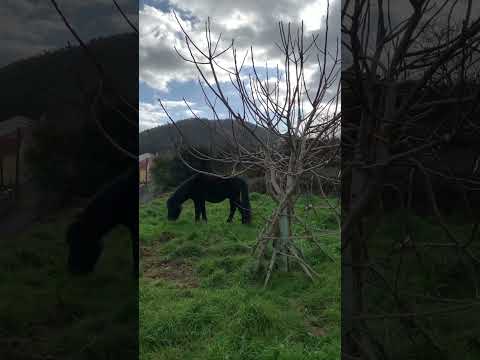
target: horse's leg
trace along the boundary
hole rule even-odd
[[[205,222],[207,222],[206,210],[206,206],[205,201],[204,199],[200,204],[201,204],[201,211],[202,217]]]
[[[195,214],[195,220],[197,223],[200,219],[201,209],[201,204],[199,200],[194,200]]]
[[[234,199],[230,198],[230,212],[229,216],[227,220],[227,222],[232,222],[234,214],[237,208],[236,203]]]
[[[245,211],[243,207],[241,202],[240,193],[238,193],[234,201],[235,204],[238,208],[241,215],[241,218],[242,224],[245,223]]]

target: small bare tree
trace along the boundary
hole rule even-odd
[[[280,43],[276,44],[282,55],[283,66],[277,65],[273,72],[266,63],[263,70],[259,67],[252,46],[241,58],[233,41],[221,49],[221,33],[214,41],[209,19],[206,23],[205,32],[206,43],[204,47],[197,43],[176,18],[184,36],[186,52],[176,51],[181,58],[195,66],[199,76],[199,83],[215,122],[208,122],[201,119],[190,109],[194,117],[213,129],[216,141],[221,138],[223,146],[217,147],[215,154],[206,154],[193,149],[192,153],[198,157],[229,165],[229,174],[207,173],[214,176],[227,177],[237,176],[255,168],[261,168],[265,176],[267,193],[275,200],[276,209],[259,234],[254,251],[257,259],[257,271],[262,267],[268,248],[272,245],[272,254],[266,266],[265,286],[276,264],[283,270],[288,270],[288,260],[293,259],[298,262],[308,276],[313,277],[315,272],[305,261],[300,250],[293,241],[292,226],[295,220],[294,209],[300,181],[308,175],[333,182],[339,179],[322,176],[322,169],[338,161],[340,145],[335,140],[339,133],[340,116],[339,95],[340,55],[338,41],[332,53],[328,46],[328,11],[322,31],[307,38],[303,24],[296,29],[289,25],[279,24]],[[229,113],[230,129],[220,125],[222,116],[219,108]],[[234,88],[235,95],[232,99],[227,96],[226,84]],[[174,125],[175,121],[170,115],[161,100],[162,107]],[[231,53],[230,66],[226,65],[224,57]],[[219,79],[226,75],[230,81],[223,82]],[[245,138],[251,139],[248,144],[244,143]]]

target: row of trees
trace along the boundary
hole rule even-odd
[[[229,164],[220,163],[209,159],[202,159],[191,153],[190,148],[179,148],[175,151],[170,153],[166,152],[160,153],[155,157],[153,163],[149,168],[155,186],[155,190],[162,192],[174,190],[178,185],[196,173],[196,170],[225,174],[229,174],[232,170]],[[338,196],[340,192],[340,185],[338,181],[332,181],[333,178],[338,177],[340,167],[340,163],[333,163],[331,167],[320,169],[318,173],[322,176],[314,176],[306,174],[299,179],[299,184],[296,191],[298,193],[310,193],[318,195]],[[265,171],[261,168],[251,168],[241,175],[249,182],[250,192],[266,193],[265,180]],[[212,156],[211,150],[201,147],[195,147],[196,151]]]

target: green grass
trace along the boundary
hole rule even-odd
[[[312,284],[298,268],[288,274],[275,274],[268,288],[263,291],[261,282],[252,277],[250,250],[263,217],[268,216],[273,206],[269,198],[253,193],[254,225],[242,226],[237,216],[234,224],[225,224],[228,203],[208,206],[209,223],[194,224],[192,207],[188,205],[177,223],[166,222],[165,199],[158,199],[140,209],[143,275],[140,280],[140,343],[141,359],[337,359],[340,351],[340,292],[339,237],[334,235],[321,238],[322,249],[313,247],[305,241],[298,244],[303,247],[308,260],[321,276]],[[9,238],[2,237],[0,262],[0,358],[30,358],[32,353],[39,358],[70,359],[115,359],[136,357],[137,284],[131,277],[131,263],[128,230],[118,228],[105,238],[105,250],[94,274],[86,277],[72,277],[66,271],[67,248],[64,237],[65,228],[73,220],[75,210],[71,210],[51,217],[31,226],[22,234]],[[328,210],[320,209],[310,219],[318,232],[335,228],[335,222]],[[307,199],[301,199],[298,212],[301,217],[308,218],[301,210]],[[320,199],[310,199],[319,205]]]
[[[272,212],[274,205],[267,196],[253,193],[251,197],[253,212],[253,224],[249,226],[241,225],[238,213],[233,224],[227,224],[228,202],[207,205],[208,223],[195,223],[192,203],[187,203],[178,222],[166,222],[165,198],[156,199],[140,208],[140,232],[142,249],[140,291],[140,351],[142,359],[255,360],[301,360],[340,359],[340,243],[338,233],[317,238],[321,248],[306,240],[299,241],[308,261],[321,276],[312,283],[297,266],[289,273],[275,273],[268,287],[264,290],[262,280],[252,275],[251,249],[261,225]],[[306,204],[322,205],[320,198],[301,198],[298,204],[297,212],[299,217],[308,221],[317,234],[337,229],[336,221],[330,210],[322,208],[316,209],[316,214],[303,210]],[[295,229],[296,234],[303,234],[300,226]]]
[[[2,238],[2,250],[0,254],[0,333],[0,358],[7,359],[47,358],[56,359],[100,359],[135,358],[137,350],[135,342],[131,339],[137,323],[137,284],[131,276],[131,256],[129,234],[125,229],[119,228],[113,231],[105,240],[105,250],[98,264],[95,274],[85,277],[71,277],[66,270],[67,249],[64,236],[65,230],[74,215],[71,210],[67,212],[33,225],[21,235],[9,238]],[[119,342],[125,346],[119,347]]]
[[[372,321],[368,323],[372,335],[385,345],[391,359],[417,358],[417,354],[422,354],[422,358],[474,360],[480,358],[480,304],[478,296],[478,278],[479,264],[453,246],[447,246],[452,242],[434,218],[411,216],[411,236],[410,243],[402,249],[397,245],[405,239],[404,217],[400,211],[387,216],[381,221],[369,244],[371,261],[376,264],[376,269],[383,278],[369,274],[369,280],[366,290],[365,306],[374,314],[413,312],[424,315],[415,317],[413,323],[395,317]],[[470,240],[473,227],[450,217],[447,221],[450,231],[463,244]],[[386,290],[384,280],[391,286],[395,283],[400,298],[409,304],[410,310],[399,310],[396,301],[390,291]],[[470,252],[476,259],[480,258],[480,236],[478,232],[468,248]],[[411,246],[413,242],[416,246],[416,250]],[[428,339],[426,333],[433,341]]]

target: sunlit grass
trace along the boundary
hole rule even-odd
[[[253,276],[251,250],[257,233],[275,205],[267,196],[255,193],[251,197],[253,213],[253,225],[241,225],[238,213],[233,224],[227,224],[228,202],[207,205],[208,223],[194,223],[193,204],[186,204],[178,222],[166,222],[165,198],[160,198],[140,208],[140,233],[144,255],[140,263],[144,272],[140,281],[140,346],[142,359],[286,359],[340,359],[340,288],[339,233],[319,238],[322,249],[303,239],[301,245],[308,261],[320,275],[313,284],[296,265],[290,273],[276,273],[265,291],[261,280]],[[308,214],[311,227],[317,232],[337,230],[336,220],[329,209],[317,208],[316,214]],[[297,211],[299,217],[307,219],[304,207],[308,202],[321,206],[322,200],[316,197],[300,199]],[[168,271],[159,274],[154,270],[168,265]],[[300,225],[295,231],[301,233]]]

